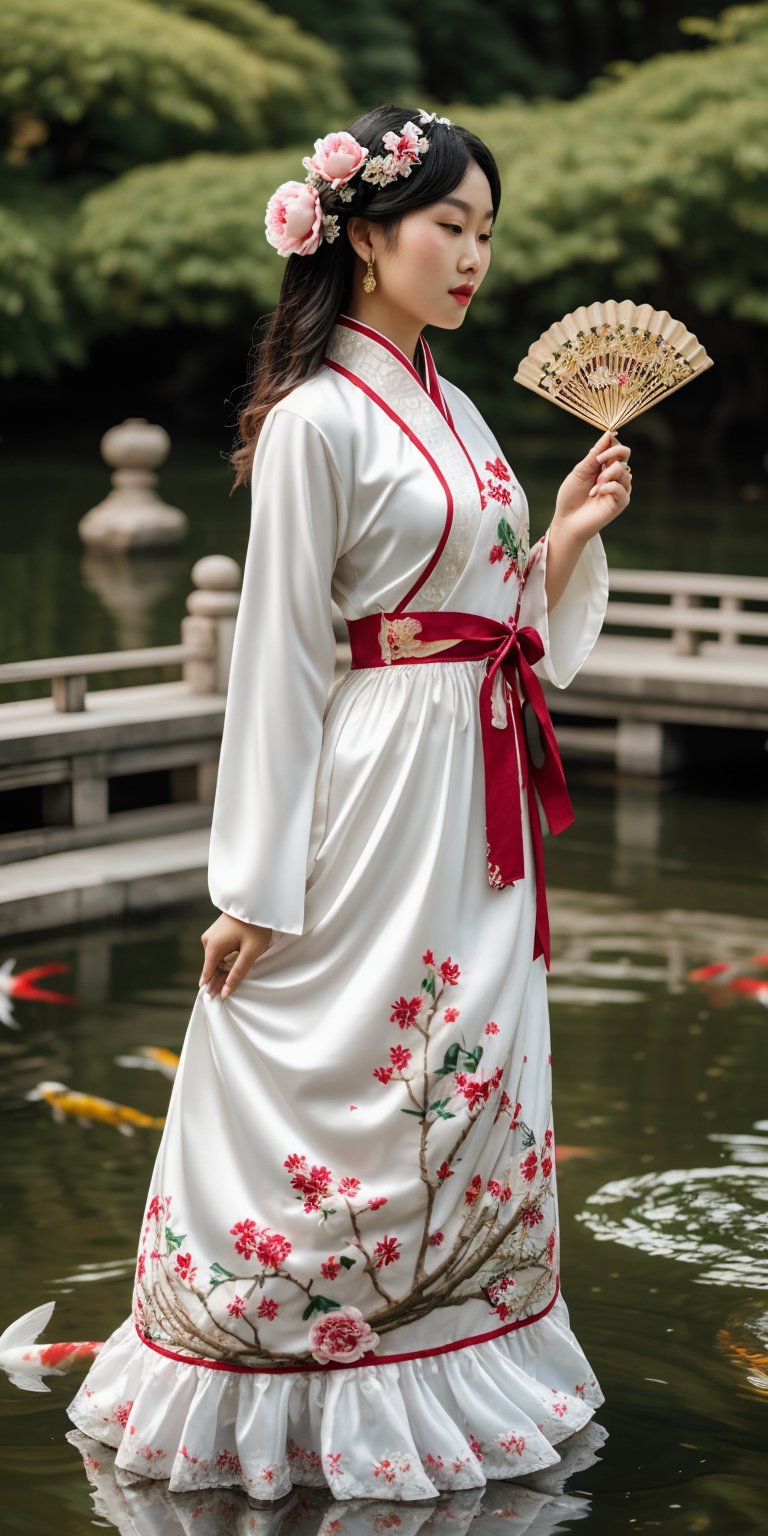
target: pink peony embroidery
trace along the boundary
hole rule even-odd
[[[314,1322],[309,1330],[308,1343],[311,1354],[321,1365],[333,1362],[349,1364],[360,1359],[363,1355],[376,1349],[380,1341],[360,1311],[354,1307],[343,1307],[334,1310]]]
[[[267,205],[265,222],[266,238],[282,257],[287,257],[293,254],[301,256],[311,254],[318,249],[323,237],[323,212],[317,191],[306,183],[290,180],[281,184],[270,198]]]
[[[260,1234],[256,1249],[256,1256],[259,1262],[266,1268],[278,1269],[292,1251],[292,1243],[281,1234],[273,1233],[267,1228]]]
[[[360,145],[351,134],[344,131],[328,133],[323,139],[317,139],[314,146],[315,152],[313,156],[303,158],[302,163],[307,171],[323,179],[335,190],[344,185],[353,177],[363,164],[369,153],[368,149]]]

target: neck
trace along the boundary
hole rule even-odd
[[[419,343],[421,328],[410,317],[393,314],[390,306],[383,301],[378,302],[375,294],[354,294],[343,312],[350,318],[379,332],[400,349],[413,364],[418,367],[420,354]]]

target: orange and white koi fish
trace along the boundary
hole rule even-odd
[[[105,1124],[115,1127],[123,1136],[132,1136],[135,1128],[162,1128],[166,1117],[157,1117],[107,1099],[71,1090],[65,1085],[54,1081],[43,1081],[25,1095],[27,1100],[36,1101],[43,1100],[50,1105],[54,1119],[59,1123],[69,1117],[77,1120],[79,1124],[90,1127],[94,1123]]]
[[[20,999],[41,1001],[66,1004],[73,1004],[78,1001],[75,997],[39,987],[34,984],[42,977],[63,972],[69,970],[69,966],[62,962],[53,962],[45,965],[29,968],[13,975],[13,969],[16,963],[14,958],[0,964],[0,1022],[11,1028],[20,1027],[13,1013],[13,999]]]
[[[768,976],[749,974],[755,971],[765,971],[768,966],[768,954],[757,954],[741,962],[735,963],[712,963],[689,972],[687,980],[707,987],[712,1001],[724,1001],[732,994],[751,997],[768,1008]]]
[[[137,1047],[137,1054],[120,1056],[114,1059],[117,1065],[130,1068],[157,1070],[172,1081],[175,1077],[180,1058],[178,1054],[166,1048],[149,1046]]]
[[[591,1147],[584,1147],[564,1144],[556,1146],[556,1165],[558,1166],[579,1157],[589,1157],[596,1154],[596,1149]]]
[[[38,1335],[49,1323],[55,1304],[52,1300],[23,1315],[10,1324],[0,1336],[0,1367],[6,1371],[11,1382],[24,1390],[42,1392],[51,1390],[42,1379],[44,1373],[61,1374],[75,1362],[92,1359],[102,1347],[102,1341],[62,1342],[44,1345],[36,1342]]]

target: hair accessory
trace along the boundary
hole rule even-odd
[[[366,272],[363,279],[363,288],[366,294],[370,294],[376,289],[377,283],[373,270],[374,258],[372,255],[368,260]]]
[[[265,223],[266,238],[282,257],[313,254],[324,241],[332,243],[341,233],[338,215],[332,211],[334,204],[351,202],[356,190],[350,184],[355,177],[377,186],[387,186],[400,176],[408,177],[430,148],[430,141],[415,122],[408,120],[398,132],[387,132],[382,140],[386,154],[373,156],[347,132],[333,132],[315,141],[314,154],[301,160],[307,174],[304,183],[289,180],[279,186],[267,204]],[[438,119],[422,111],[422,121],[448,123],[448,119]]]
[[[427,112],[424,108],[418,109],[419,115],[419,124],[426,125],[435,122],[450,127],[454,126],[453,122],[447,117]]]

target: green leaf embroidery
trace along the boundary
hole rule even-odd
[[[302,1315],[303,1320],[306,1320],[315,1312],[327,1313],[340,1308],[340,1302],[321,1295],[314,1295],[310,1300]]]
[[[211,1271],[209,1282],[210,1287],[213,1288],[227,1280],[232,1280],[236,1278],[234,1274],[226,1269],[218,1263],[214,1263],[210,1265]]]
[[[172,1252],[180,1248],[186,1238],[186,1234],[177,1235],[166,1225],[165,1232],[166,1243],[168,1250]]]
[[[356,1263],[355,1259],[346,1255],[342,1255],[339,1260],[341,1266],[346,1269],[351,1269]]]
[[[530,1128],[524,1124],[523,1129],[522,1145],[523,1149],[528,1149],[535,1144],[535,1136]]]
[[[473,1075],[476,1072],[483,1054],[483,1047],[479,1044],[470,1051],[462,1047],[462,1054],[465,1058],[466,1062],[470,1065],[470,1070]]]
[[[455,1072],[457,1068],[459,1053],[463,1050],[459,1042],[455,1042],[449,1046],[445,1054],[442,1066],[436,1070],[435,1076],[444,1076]]]
[[[400,1111],[406,1114],[415,1116],[422,1120],[425,1118],[424,1111],[408,1108],[404,1108]]]
[[[436,1113],[439,1117],[444,1119],[455,1118],[454,1114],[445,1108],[450,1102],[450,1098],[446,1098],[442,1100],[436,1101],[429,1105],[430,1112]]]
[[[508,557],[513,561],[517,561],[518,547],[511,525],[506,518],[502,518],[499,522],[497,529],[497,536]]]
[[[428,991],[434,1000],[436,993],[436,984],[434,975],[423,979],[421,985],[423,990]]]

